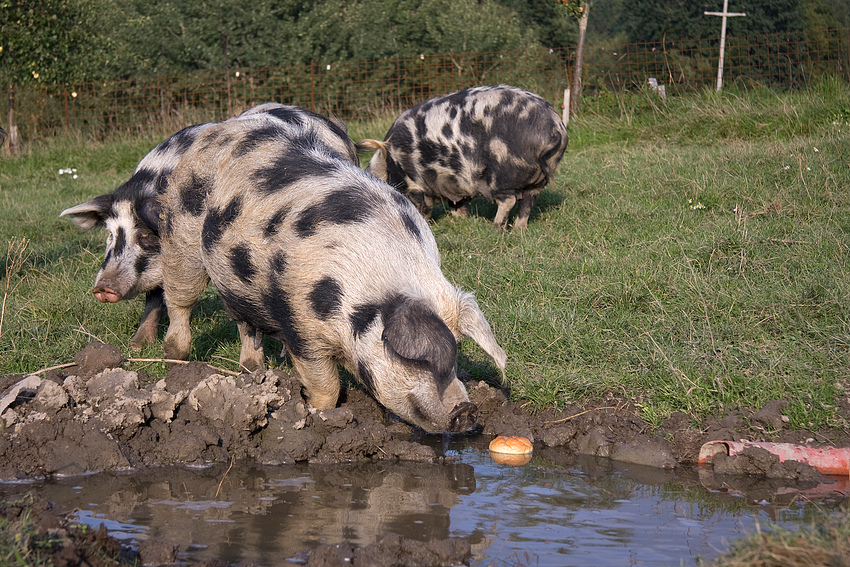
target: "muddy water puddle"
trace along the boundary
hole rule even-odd
[[[130,473],[105,473],[59,479],[27,487],[5,485],[0,491],[10,494],[33,488],[54,504],[76,512],[80,522],[96,527],[104,522],[111,535],[134,547],[147,538],[164,538],[180,545],[179,561],[187,564],[215,557],[229,564],[248,559],[266,566],[297,564],[306,550],[347,540],[363,546],[390,532],[424,542],[454,537],[465,538],[473,548],[473,565],[633,565],[695,565],[697,557],[711,559],[727,548],[728,542],[754,532],[757,522],[776,521],[788,528],[805,522],[812,513],[837,507],[847,493],[847,483],[825,486],[786,486],[780,481],[755,481],[751,479],[718,479],[694,469],[672,472],[622,465],[603,459],[582,459],[559,452],[539,451],[526,466],[497,465],[486,451],[486,439],[444,442],[433,440],[439,451],[457,462],[441,464],[394,462],[326,466],[311,464],[269,467],[219,464],[199,469],[173,467]]]

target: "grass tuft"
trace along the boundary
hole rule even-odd
[[[850,565],[850,518],[845,512],[829,517],[826,521],[796,530],[790,530],[774,525],[763,531],[760,524],[756,523],[757,533],[732,543],[729,552],[714,561],[706,562],[699,561],[698,565],[705,567],[829,567]]]

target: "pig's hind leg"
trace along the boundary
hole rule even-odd
[[[519,193],[518,198],[519,204],[517,216],[513,226],[514,229],[519,230],[524,230],[527,228],[530,215],[540,189],[536,189],[526,190]]]

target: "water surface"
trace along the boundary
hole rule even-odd
[[[472,544],[475,566],[694,565],[699,556],[709,560],[728,548],[728,542],[754,532],[757,522],[773,521],[790,528],[838,505],[843,495],[822,496],[817,487],[783,486],[784,482],[755,482],[750,479],[716,479],[695,469],[673,472],[627,466],[606,460],[582,459],[556,451],[539,451],[527,466],[497,465],[486,451],[486,442],[463,439],[437,447],[458,461],[450,464],[378,463],[327,466],[310,464],[270,467],[218,464],[200,470],[174,467],[131,473],[107,473],[53,480],[30,487],[56,504],[77,512],[80,521],[93,526],[105,523],[111,534],[134,546],[147,537],[161,537],[180,544],[182,561],[189,563],[215,557],[231,564],[248,558],[268,566],[299,562],[300,553],[323,544],[347,540],[366,545],[391,532],[422,541],[462,536]],[[5,486],[5,493],[20,492],[26,488]],[[847,491],[846,483],[829,487]]]

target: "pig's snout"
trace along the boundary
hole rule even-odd
[[[477,421],[477,407],[474,403],[466,401],[459,404],[454,408],[450,415],[450,432],[465,432],[474,427]]]
[[[93,295],[101,302],[107,303],[105,302],[114,303],[120,301],[122,297],[119,293],[108,287],[104,286],[96,286],[92,291]]]

